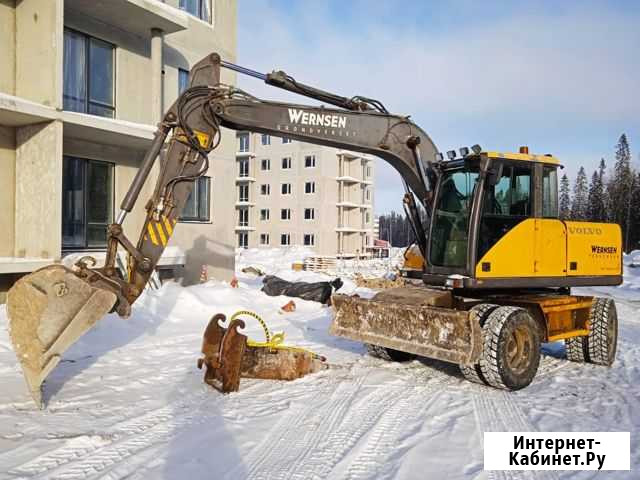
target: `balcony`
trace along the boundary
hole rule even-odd
[[[253,182],[257,181],[256,180],[256,178],[251,176],[237,176],[235,180],[236,183]]]
[[[336,178],[336,180],[340,182],[351,183],[351,184],[355,183],[359,183],[361,181],[357,178],[352,176],[346,175],[342,175]]]
[[[356,208],[360,207],[360,205],[354,202],[348,201],[341,201],[336,204],[338,207],[349,208]]]
[[[251,207],[255,206],[255,202],[252,202],[248,200],[237,200],[235,204],[236,207]]]
[[[187,29],[189,25],[189,19],[188,14],[179,9],[156,0],[64,0],[65,16],[87,16],[97,19],[102,22],[115,26],[121,30],[133,33],[144,38],[150,37],[152,28],[161,29],[166,35]]]
[[[249,151],[237,151],[235,154],[236,158],[241,157],[254,157],[257,155],[253,152]]]

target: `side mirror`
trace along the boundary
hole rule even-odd
[[[499,163],[491,168],[487,171],[487,182],[489,186],[495,186],[499,181],[502,176],[503,164]]]

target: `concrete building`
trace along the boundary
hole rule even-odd
[[[105,248],[106,225],[111,222],[151,140],[158,120],[186,83],[189,67],[214,50],[227,60],[236,60],[236,0],[0,0],[0,189],[0,292],[20,275],[61,259],[68,252],[99,252]],[[170,244],[184,250],[186,283],[197,281],[202,265],[208,265],[210,274],[223,279],[232,276],[236,238],[233,230],[234,212],[235,132],[224,131],[221,146],[211,156],[212,174],[199,183]],[[144,206],[155,182],[155,175],[145,186],[135,211],[125,221],[125,232],[135,244],[144,218]],[[234,73],[223,70],[222,82],[235,83]]]
[[[327,147],[318,146],[284,138],[240,131],[237,135],[236,172],[236,238],[238,247],[268,247],[290,245],[304,245],[312,247],[318,254],[348,257],[367,254],[373,242],[374,163],[372,157]]]

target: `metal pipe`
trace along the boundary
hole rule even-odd
[[[120,210],[116,219],[115,223],[121,225],[124,221],[128,212],[124,210]]]
[[[154,164],[156,159],[159,154],[170,129],[167,125],[161,124],[155,134],[153,142],[146,154],[141,166],[138,170],[130,187],[121,204],[121,209],[129,213],[133,209],[141,190]]]
[[[220,65],[225,68],[256,78],[261,80],[266,81],[267,75],[235,64],[221,60]]]

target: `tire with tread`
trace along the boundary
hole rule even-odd
[[[617,312],[614,300],[610,298],[595,297],[590,310],[590,324],[588,340],[588,361],[595,364],[609,366],[614,362],[617,348],[618,325]]]
[[[565,340],[566,356],[569,361],[581,363],[585,363],[589,361],[588,356],[588,344],[587,337],[574,337]]]
[[[410,361],[414,359],[416,355],[414,354],[376,345],[370,344],[366,344],[368,354],[374,357],[382,359],[387,361],[400,362],[405,362]]]
[[[519,307],[507,306],[501,306],[490,313],[483,327],[483,350],[480,361],[480,369],[488,384],[496,388],[508,390],[517,390],[528,386],[536,375],[540,361],[540,353],[541,337],[539,327],[527,310]]]
[[[615,302],[609,298],[595,297],[590,309],[589,320],[589,336],[576,337],[565,340],[566,354],[568,360],[576,362],[587,363],[609,366],[614,362],[617,346],[618,324]]]
[[[459,365],[459,369],[466,380],[483,385],[489,385],[482,373],[479,363],[472,365]],[[483,327],[490,313],[498,307],[498,305],[486,303],[475,305],[471,310],[476,312],[480,326]]]

